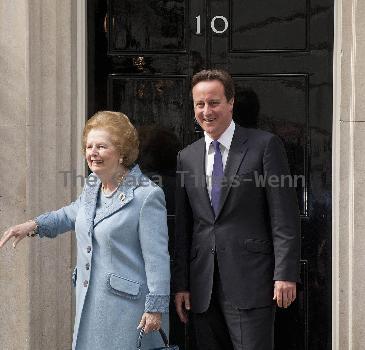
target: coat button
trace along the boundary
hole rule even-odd
[[[90,263],[86,263],[85,267],[87,271],[88,270],[90,269]]]
[[[213,247],[211,250],[212,255],[213,254],[215,253],[215,249]]]
[[[91,251],[91,246],[88,246],[87,249],[87,253],[90,253]]]
[[[86,287],[88,286],[88,282],[86,279],[83,283],[83,286]]]

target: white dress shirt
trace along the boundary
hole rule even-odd
[[[212,144],[213,139],[204,131],[206,148],[205,162],[206,180],[208,193],[211,200],[212,179],[212,175],[214,160],[214,147]],[[224,171],[226,164],[231,144],[235,129],[235,124],[233,119],[230,124],[217,141],[220,143],[220,150],[222,155],[223,169]]]

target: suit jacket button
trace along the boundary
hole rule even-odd
[[[213,254],[215,253],[215,249],[213,247],[211,250],[212,255]]]
[[[87,253],[90,253],[91,251],[91,246],[88,246],[87,249]]]
[[[88,282],[86,279],[83,283],[84,287],[87,287],[88,286]]]
[[[90,269],[90,264],[88,263],[87,262],[85,266],[87,271],[88,270]]]

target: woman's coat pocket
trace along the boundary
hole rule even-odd
[[[112,273],[109,273],[107,279],[107,285],[110,291],[115,294],[121,296],[131,299],[137,299],[140,297],[141,293],[141,284],[135,281],[130,280]]]

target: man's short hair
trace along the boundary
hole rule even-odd
[[[225,96],[228,102],[235,96],[235,92],[234,83],[232,78],[230,74],[224,70],[218,69],[210,69],[206,70],[203,70],[195,74],[192,78],[191,89],[200,82],[205,81],[219,80],[223,84]]]

